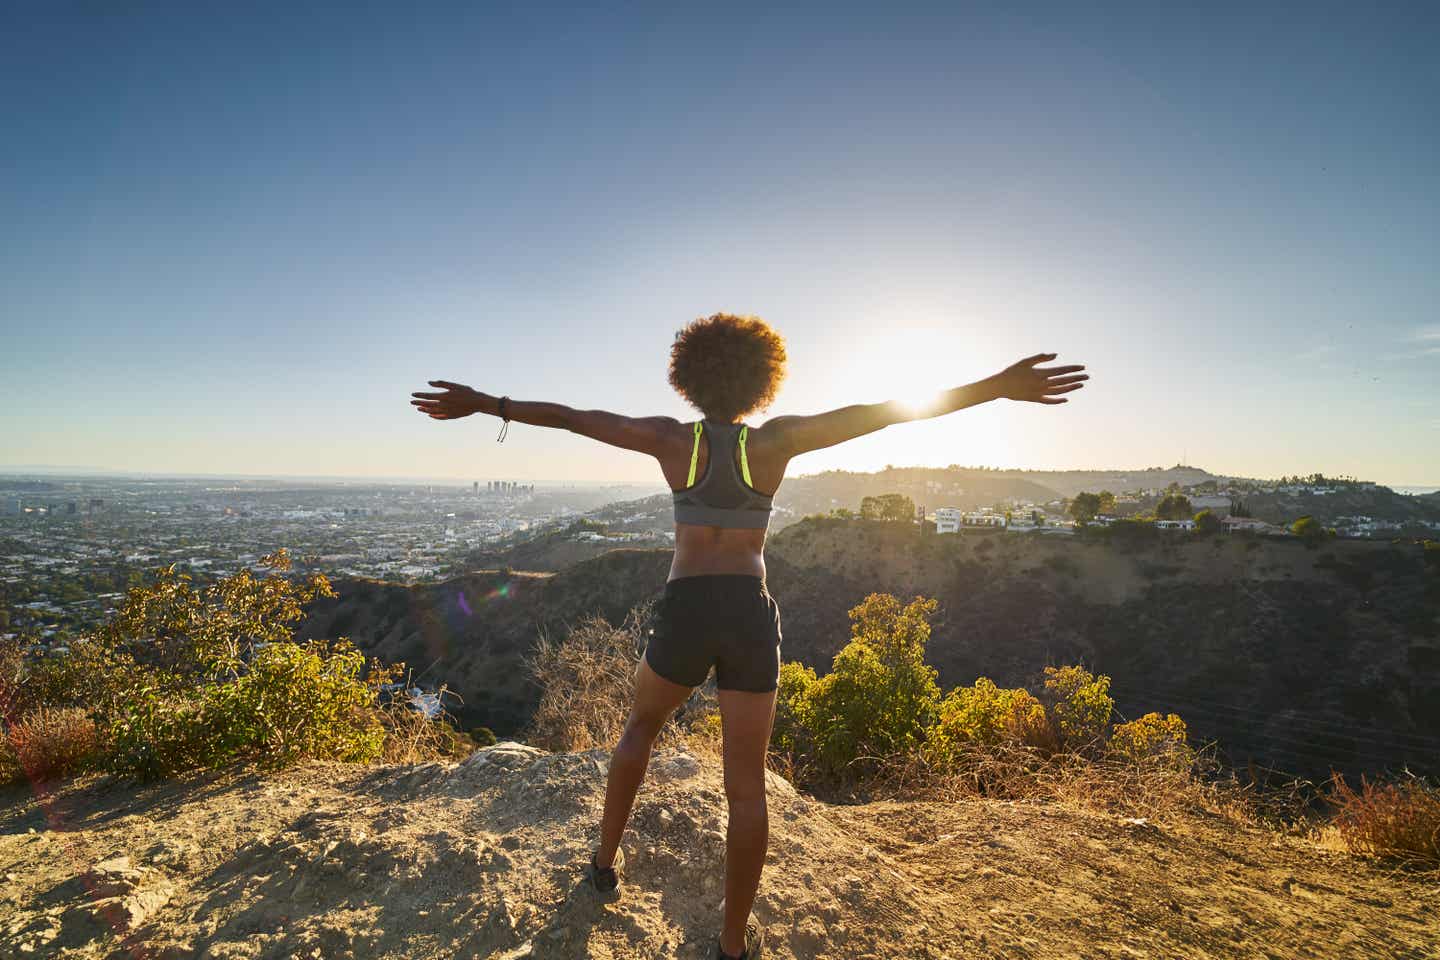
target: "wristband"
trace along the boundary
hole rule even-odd
[[[503,442],[507,435],[510,419],[508,415],[507,408],[509,400],[508,396],[502,396],[499,401],[498,408],[498,414],[503,420],[502,426],[497,438],[497,442]]]

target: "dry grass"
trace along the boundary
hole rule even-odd
[[[3,747],[0,751],[0,782],[14,782],[26,779],[35,782],[54,780],[80,770],[97,749],[99,737],[96,725],[83,710],[76,708],[58,708],[42,707],[28,714],[22,720],[9,724],[5,732]]]
[[[922,754],[881,759],[877,775],[866,784],[866,794],[876,799],[949,801],[978,797],[1025,801],[1055,801],[1089,809],[1164,822],[1178,820],[1198,813],[1221,817],[1232,822],[1251,824],[1265,819],[1253,789],[1213,775],[1219,771],[1207,751],[1197,755],[1195,766],[1179,768],[1170,757],[1161,756],[1135,761],[1068,752],[1055,753],[1015,742],[970,747],[944,767],[931,763]]]
[[[623,730],[633,695],[634,676],[643,643],[643,631],[649,619],[646,607],[632,609],[621,626],[614,626],[598,614],[586,617],[562,642],[542,633],[536,651],[528,664],[533,681],[541,688],[541,697],[527,732],[526,741],[549,750],[570,752],[613,747]]]
[[[447,758],[464,758],[477,746],[468,735],[456,732],[447,713],[431,718],[415,709],[402,697],[390,701],[379,708],[381,722],[385,729],[382,763],[414,764]],[[438,691],[442,704],[446,696],[453,696],[443,684]]]
[[[1335,808],[1332,824],[1348,849],[1352,852],[1400,861],[1408,865],[1426,868],[1440,868],[1440,789],[1418,778],[1411,778],[1389,783],[1373,783],[1362,777],[1359,790],[1352,789],[1341,776],[1335,775],[1328,799]]]

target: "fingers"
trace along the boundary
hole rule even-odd
[[[1086,369],[1084,365],[1069,365],[1051,368],[1036,368],[1034,372],[1050,377],[1075,373]]]
[[[465,389],[464,385],[441,380],[428,381],[429,385],[441,387],[447,390],[452,390]]]
[[[1045,385],[1047,389],[1051,387],[1083,382],[1089,380],[1089,375],[1074,375],[1065,377],[1047,378]]]
[[[1074,384],[1052,387],[1047,387],[1043,392],[1043,396],[1053,396],[1071,392],[1082,388],[1084,383],[1074,383]]]
[[[1047,405],[1063,404],[1068,402],[1067,398],[1059,397],[1042,397],[1036,402]]]
[[[1058,355],[1053,353],[1040,353],[1024,359],[1019,363],[1033,366],[1039,363],[1054,359]]]
[[[448,394],[444,393],[421,392],[413,392],[411,397],[434,400],[445,398]]]

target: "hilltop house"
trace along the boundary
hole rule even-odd
[[[982,508],[977,512],[964,512],[958,508],[944,507],[935,509],[936,534],[957,533],[964,527],[982,527],[1003,528],[1007,525],[1005,515],[995,513],[991,508]]]
[[[1221,519],[1222,526],[1226,533],[1239,532],[1268,533],[1276,532],[1276,528],[1262,520],[1256,518],[1228,516]]]

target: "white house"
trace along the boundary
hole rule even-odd
[[[962,524],[962,512],[959,508],[944,507],[935,510],[936,534],[958,533]]]

